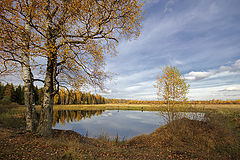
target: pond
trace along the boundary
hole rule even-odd
[[[141,111],[119,110],[100,110],[96,111],[92,110],[59,110],[54,112],[53,125],[53,129],[72,130],[83,135],[94,138],[101,136],[104,136],[113,140],[117,135],[120,140],[126,140],[138,135],[145,134],[150,134],[156,129],[166,124],[167,122],[164,115],[160,114],[160,112],[156,111]],[[197,117],[202,117],[205,115],[198,113]],[[189,117],[193,120],[193,113],[191,113]]]

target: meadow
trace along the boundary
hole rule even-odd
[[[24,106],[15,104],[9,105],[0,105],[0,157],[3,159],[238,159],[240,155],[240,105],[196,105],[188,107],[181,107],[185,110],[189,108],[193,110],[205,112],[207,117],[205,121],[190,120],[185,118],[179,120],[173,121],[166,125],[157,129],[152,133],[148,135],[141,135],[125,141],[111,140],[104,136],[97,138],[89,138],[71,131],[53,130],[52,137],[48,138],[40,137],[35,134],[24,131]],[[74,105],[64,106],[58,105],[54,106],[54,110],[78,110],[76,109],[84,110],[89,109],[96,110],[109,109],[117,110],[162,110],[164,106],[151,105],[119,104],[108,104],[106,105]]]
[[[93,104],[87,105],[89,104],[83,105],[54,105],[54,109],[57,110],[134,110],[153,111],[160,111],[167,107],[163,103],[162,105],[152,104],[130,104],[120,103],[118,104]],[[175,107],[178,109],[187,110],[202,111],[207,110],[205,111],[216,110],[222,110],[220,111],[229,110],[240,110],[240,104],[192,104],[188,105],[182,105]],[[37,106],[37,109],[40,109],[40,106]]]

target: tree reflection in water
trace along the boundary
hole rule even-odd
[[[90,120],[92,116],[98,116],[102,114],[106,110],[57,110],[53,112],[53,126],[54,128],[57,123],[62,123],[60,124],[65,125],[66,121],[67,123],[72,122],[78,122],[82,119],[90,118]]]

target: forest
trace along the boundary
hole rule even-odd
[[[54,100],[54,104],[66,105],[77,104],[105,104],[107,100],[103,97],[97,94],[92,94],[89,92],[84,92],[77,90],[67,90],[63,88],[59,89],[59,93],[55,95]],[[15,87],[12,83],[3,85],[5,84],[0,83],[0,103],[4,104],[8,104],[12,102],[22,105],[24,104],[24,87],[20,85],[16,86]],[[36,105],[40,105],[43,98],[43,88],[35,86],[34,87],[34,102]]]

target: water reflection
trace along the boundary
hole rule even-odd
[[[74,111],[66,110],[59,111],[55,111],[54,114],[53,125],[53,129],[72,130],[83,135],[87,135],[90,137],[98,137],[102,134],[106,135],[112,139],[118,135],[120,140],[125,139],[129,139],[135,136],[143,134],[150,134],[156,129],[168,123],[165,118],[166,118],[166,113],[161,113],[157,111],[143,111],[117,110],[98,110],[100,111],[86,110],[85,111],[79,110]],[[204,113],[182,112],[178,112],[181,118],[185,117],[191,119],[195,119],[200,120],[204,117]]]
[[[58,111],[54,112],[54,116],[53,129],[72,130],[82,135],[86,135],[86,134],[90,137],[98,137],[102,134],[106,135],[111,139],[118,135],[120,139],[129,139],[135,136],[142,134],[149,134],[159,127],[165,124],[164,120],[159,116],[158,112],[143,111],[136,111],[114,110],[105,110],[107,111],[101,110],[103,111]]]
[[[92,116],[97,116],[101,115],[104,111],[105,110],[57,110],[53,112],[53,127],[55,127],[57,123],[59,123],[64,126],[65,126],[66,123],[75,122],[79,122],[80,120],[88,118],[91,119]]]

